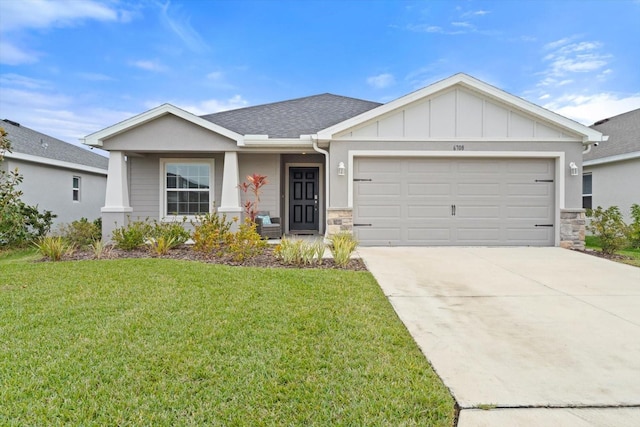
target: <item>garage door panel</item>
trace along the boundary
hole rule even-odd
[[[434,197],[447,196],[451,193],[452,189],[452,184],[447,182],[437,183],[430,183],[427,182],[423,183],[411,183],[407,185],[407,192],[409,196],[415,196]]]
[[[555,243],[555,205],[554,159],[502,159],[418,158],[355,158],[354,171],[369,170],[368,174],[358,174],[357,178],[367,180],[354,183],[354,219],[356,234],[363,245],[469,245],[492,246],[526,245],[549,246]],[[370,228],[357,226],[370,224]]]

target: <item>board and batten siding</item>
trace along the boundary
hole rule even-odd
[[[549,138],[572,139],[576,137],[567,134],[561,129],[547,123],[543,123],[516,110],[491,99],[481,97],[466,89],[457,87],[410,104],[400,110],[394,111],[375,120],[337,135],[337,139],[390,138],[419,139],[447,138]]]
[[[280,181],[280,154],[239,154],[238,158],[239,168],[239,177],[240,183],[245,182],[248,175],[259,174],[267,176],[267,180],[268,184],[261,188],[260,201],[258,207],[258,211],[269,211],[272,217],[280,217],[280,203],[279,199]],[[249,192],[245,193],[240,191],[242,205],[248,200],[253,201],[253,194]]]

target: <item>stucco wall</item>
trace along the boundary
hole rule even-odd
[[[238,154],[239,172],[239,183],[245,182],[248,175],[259,174],[267,176],[267,180],[268,184],[261,189],[260,201],[258,207],[259,211],[269,211],[271,216],[276,217],[281,217],[279,198],[280,180],[280,154]],[[254,201],[253,194],[249,192],[245,193],[241,191],[240,193],[242,205],[248,200]]]
[[[612,206],[618,206],[625,217],[626,222],[631,222],[630,211],[631,205],[635,203],[640,204],[640,159],[634,159],[630,160],[605,164],[585,167],[583,173],[592,173],[592,203],[593,207],[601,206],[605,208]]]
[[[11,170],[17,167],[19,172],[23,177],[23,181],[18,187],[23,193],[22,200],[29,205],[38,205],[40,210],[49,210],[58,216],[54,220],[54,225],[62,223],[68,223],[83,217],[93,220],[101,216],[100,210],[105,201],[106,181],[106,175],[101,175],[70,169],[52,167],[41,164],[20,161],[13,159],[5,158],[6,167]],[[74,176],[81,177],[80,201],[73,201],[72,189]]]

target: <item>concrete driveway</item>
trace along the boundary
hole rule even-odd
[[[536,426],[540,425],[569,426],[640,426],[640,269],[559,248],[359,248],[360,254],[407,328],[461,407],[459,426]],[[487,407],[496,408],[491,410],[472,409]]]

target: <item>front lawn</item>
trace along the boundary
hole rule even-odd
[[[617,255],[621,255],[623,257],[611,258],[615,261],[635,266],[640,268],[640,249],[627,248],[616,252]],[[585,236],[585,248],[590,249],[601,251],[600,243],[598,237],[594,236]]]
[[[49,263],[30,263],[26,260],[0,256],[0,425],[213,425],[236,426],[324,425],[411,425],[452,426],[454,416],[454,402],[417,347],[369,273],[348,271],[242,268],[164,259],[135,259]]]

